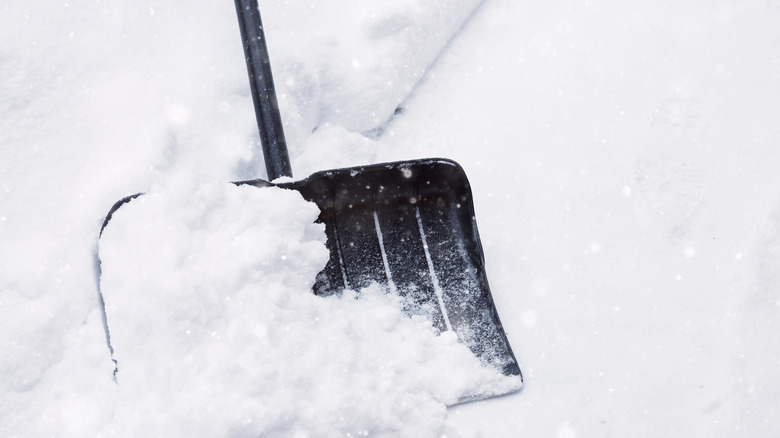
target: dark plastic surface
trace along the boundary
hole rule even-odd
[[[317,204],[321,211],[318,222],[325,223],[330,260],[317,277],[313,292],[318,295],[338,294],[345,288],[357,290],[376,282],[404,298],[405,311],[409,314],[421,314],[429,318],[439,331],[451,330],[485,363],[500,370],[507,375],[520,375],[520,370],[503,329],[489,289],[480,240],[477,229],[470,185],[461,167],[453,161],[444,158],[390,163],[318,172],[303,180],[279,184],[279,187],[298,190],[304,198]],[[263,187],[271,185],[263,179],[236,183]]]

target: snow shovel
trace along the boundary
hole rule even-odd
[[[330,260],[317,277],[313,289],[315,295],[328,296],[349,289],[357,291],[376,282],[399,296],[408,315],[425,315],[439,332],[451,331],[486,365],[506,375],[521,376],[520,370],[502,326],[490,292],[485,271],[483,254],[477,230],[470,186],[462,168],[453,161],[439,158],[388,163],[321,171],[299,181],[276,183],[269,182],[292,174],[260,16],[256,0],[235,0],[252,94],[268,178],[238,182],[234,184],[261,187],[275,186],[299,191],[306,200],[316,203],[321,212],[317,221],[325,224]],[[103,227],[109,222],[114,211],[138,195],[133,195],[117,202],[106,217]]]

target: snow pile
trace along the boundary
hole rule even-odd
[[[405,99],[454,34],[483,0],[455,0],[441,1],[400,0],[391,2],[356,2],[339,0],[314,4],[295,0],[260,5],[271,59],[287,130],[293,144],[309,135],[316,126],[327,124],[341,126],[352,132],[366,132],[385,124],[401,101]]]
[[[323,226],[313,223],[319,211],[294,191],[218,183],[197,185],[187,176],[174,178],[166,188],[159,186],[117,210],[101,237],[100,252],[102,271],[101,283],[114,357],[118,364],[118,400],[109,429],[131,436],[146,434],[165,436],[222,436],[374,434],[432,436],[444,428],[445,406],[466,398],[506,392],[520,386],[519,378],[509,378],[481,366],[475,356],[447,332],[439,337],[427,319],[404,317],[397,298],[376,287],[323,299],[310,293],[314,278],[327,261]]]

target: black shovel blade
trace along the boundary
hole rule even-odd
[[[321,211],[317,222],[324,223],[330,257],[324,269],[317,276],[313,293],[324,296],[339,294],[345,289],[359,290],[376,282],[402,297],[406,314],[426,316],[439,332],[453,331],[483,364],[510,376],[522,376],[498,315],[488,284],[480,239],[477,229],[470,185],[461,166],[448,159],[424,159],[322,171],[298,181],[273,184],[261,179],[235,183],[263,187],[276,186],[299,191],[306,200],[316,203]],[[116,202],[103,222],[101,233],[117,210],[143,193],[138,193]]]
[[[477,229],[470,185],[461,166],[453,161],[444,159],[425,159],[339,169],[319,172],[299,181],[275,184],[280,187],[299,191],[306,200],[316,203],[321,211],[318,221],[325,224],[330,260],[315,281],[314,293],[318,295],[338,294],[346,288],[357,291],[376,282],[402,297],[406,314],[426,315],[440,332],[453,330],[457,336],[483,363],[507,375],[522,375],[501,323],[490,292],[484,265],[484,257]],[[263,180],[237,182],[262,187],[272,185]]]

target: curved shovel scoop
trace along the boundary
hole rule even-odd
[[[316,203],[321,211],[318,221],[325,224],[330,259],[315,281],[314,294],[330,295],[346,289],[358,290],[376,282],[402,297],[405,313],[427,316],[439,331],[454,331],[462,342],[485,364],[499,370],[506,375],[520,375],[520,370],[498,316],[488,285],[480,240],[477,230],[470,186],[462,168],[454,161],[443,159],[429,159],[389,163],[319,172],[299,181],[275,184],[280,187],[299,191],[306,200]],[[237,183],[263,187],[273,185],[263,180],[254,180]]]

